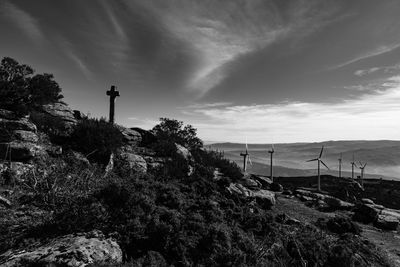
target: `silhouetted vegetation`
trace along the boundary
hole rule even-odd
[[[181,121],[176,120],[167,118],[160,118],[160,123],[153,128],[153,131],[159,140],[167,141],[170,143],[176,143],[188,148],[188,149],[193,150],[201,148],[203,145],[202,141],[197,136],[197,130],[190,125],[186,125]]]
[[[74,130],[69,140],[69,146],[75,150],[84,153],[90,161],[105,164],[108,162],[110,154],[123,145],[123,137],[119,129],[109,123],[103,118],[99,119],[91,118],[85,118],[80,120]]]
[[[33,76],[34,70],[28,65],[18,63],[16,60],[9,57],[6,57],[2,59],[0,66],[0,106],[3,108],[25,114],[39,106],[45,104],[53,103],[58,101],[64,97],[61,94],[61,89],[56,81],[55,83],[53,74],[37,74]]]

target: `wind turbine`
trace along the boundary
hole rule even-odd
[[[324,147],[323,145],[320,152],[320,153],[318,157],[318,158],[313,159],[306,161],[309,162],[314,161],[318,161],[318,191],[321,191],[320,174],[320,166],[321,162],[329,171],[329,168],[321,159],[323,153]]]
[[[339,178],[341,178],[341,174],[342,160],[342,153],[340,153],[340,158],[338,159],[339,163]]]
[[[363,184],[364,170],[367,164],[366,162],[364,165],[360,162],[359,161],[360,166],[359,167],[361,171],[360,178],[361,183],[361,187],[364,188]]]
[[[352,162],[350,162],[352,166],[352,179],[354,179],[354,166],[358,167],[357,166],[355,162],[354,155],[354,154],[353,152]]]
[[[240,153],[240,156],[244,157],[243,158],[243,171],[246,172],[247,168],[247,162],[249,162],[251,166],[252,164],[249,153],[248,154],[248,150],[247,137],[246,139],[246,149],[245,153]]]
[[[273,160],[274,146],[275,145],[271,144],[271,150],[268,151],[268,152],[270,155],[270,178],[272,182],[274,182],[273,179],[274,181],[273,176]]]

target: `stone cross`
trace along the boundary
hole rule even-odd
[[[115,98],[120,96],[119,91],[116,91],[116,87],[113,85],[110,90],[105,93],[109,96],[110,96],[110,106],[109,117],[109,121],[112,125],[114,123],[114,119],[115,105]]]

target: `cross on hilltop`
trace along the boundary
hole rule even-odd
[[[115,104],[115,98],[120,96],[119,91],[116,90],[116,85],[115,87],[114,85],[110,87],[112,88],[105,93],[109,96],[110,96],[110,104],[109,117],[109,121],[112,125],[114,122]]]

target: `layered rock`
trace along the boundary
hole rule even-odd
[[[63,266],[80,267],[95,263],[99,264],[109,262],[118,263],[122,263],[122,251],[119,245],[112,238],[107,238],[99,231],[93,231],[89,233],[83,233],[72,235],[68,235],[57,238],[45,244],[40,245],[35,248],[25,250],[17,252],[9,251],[1,255],[0,256],[0,265],[5,267],[18,266]]]

